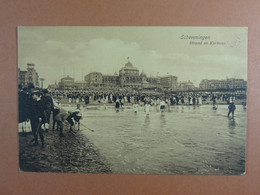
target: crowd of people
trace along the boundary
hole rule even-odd
[[[51,94],[53,98],[54,98],[65,103],[81,103],[88,104],[91,102],[106,103],[115,103],[117,99],[118,99],[124,103],[127,103],[144,102],[145,98],[150,98],[153,102],[159,98],[163,98],[172,105],[186,104],[191,105],[204,104],[208,104],[212,101],[216,103],[217,102],[229,102],[231,98],[232,100],[241,99],[245,100],[246,96],[244,91],[228,92],[177,92],[173,93],[167,92],[161,92],[150,90],[142,91],[136,92],[138,91],[119,91],[121,90],[110,91],[106,90],[102,91],[89,91],[79,90],[75,91],[71,90],[54,90]]]
[[[33,139],[31,140],[32,146],[38,146],[38,138],[39,136],[41,141],[43,149],[45,146],[44,136],[43,133],[44,131],[48,133],[50,126],[50,122],[51,114],[53,117],[53,124],[52,128],[54,129],[56,123],[59,134],[62,138],[63,134],[63,123],[66,119],[70,125],[70,130],[75,129],[75,123],[78,123],[78,129],[80,126],[80,120],[82,117],[80,111],[80,105],[78,105],[76,110],[72,111],[66,111],[59,106],[56,102],[54,102],[49,91],[47,89],[41,90],[43,89],[34,88],[32,85],[27,88],[23,88],[19,87],[18,97],[19,103],[19,123],[22,123],[26,121],[30,123]]]
[[[153,99],[149,97],[145,97],[142,101],[136,101],[132,104],[134,112],[137,113],[138,109],[140,105],[144,107],[144,111],[148,116],[151,112],[151,108],[153,105],[156,109],[158,113],[159,111],[163,113],[166,109],[169,110],[171,105],[179,105],[179,101],[175,99],[178,99],[176,98],[170,98],[168,99],[164,97],[156,98],[154,101]],[[234,98],[231,96],[227,101],[229,111],[228,112],[228,118],[232,113],[232,118],[234,118],[234,112],[236,108],[234,101]],[[202,100],[201,96],[196,98],[188,98],[188,105],[194,105],[192,106],[198,105],[202,105]],[[115,108],[118,113],[121,106],[122,109],[124,106],[124,99],[117,99],[115,103]],[[212,105],[214,110],[217,110],[217,101],[215,96],[214,95],[211,97]],[[181,105],[185,105],[184,99],[182,98],[181,97],[180,104]],[[247,103],[243,102],[243,108],[246,109],[246,104]]]
[[[212,103],[213,109],[217,109],[218,102],[226,102],[228,105],[228,116],[232,115],[233,118],[236,107],[233,100],[238,99],[245,99],[245,94],[237,92],[232,94],[225,92],[219,93],[199,92],[166,93],[148,92],[150,91],[143,92],[129,91],[131,92],[116,90],[118,91],[97,91],[99,92],[81,91],[58,90],[52,91],[45,89],[34,88],[33,86],[28,86],[28,88],[23,88],[19,87],[19,123],[30,120],[33,137],[32,141],[34,146],[38,146],[38,138],[39,136],[43,147],[45,147],[43,131],[48,132],[50,125],[50,117],[53,116],[53,120],[52,129],[55,129],[55,124],[61,138],[63,135],[63,124],[66,120],[70,125],[70,130],[75,129],[75,125],[78,124],[78,130],[80,127],[80,121],[82,117],[80,111],[80,105],[85,104],[87,105],[92,103],[104,105],[105,106],[109,104],[114,105],[117,112],[126,105],[132,105],[135,113],[138,111],[138,107],[142,106],[146,114],[149,115],[152,106],[156,107],[158,111],[164,112],[167,107],[178,105],[199,105]],[[77,109],[73,111],[65,111],[59,104],[59,102],[68,103],[76,103]],[[242,107],[246,107],[245,101]]]

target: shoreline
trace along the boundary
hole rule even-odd
[[[92,142],[78,130],[70,131],[69,129],[69,125],[65,123],[64,126],[64,137],[59,137],[59,131],[50,129],[48,132],[44,132],[44,136],[46,147],[41,149],[41,143],[39,139],[39,146],[31,146],[32,144],[30,142],[33,137],[31,133],[19,133],[19,171],[24,172],[40,172],[63,173],[90,173],[97,174],[112,173],[109,164],[106,160],[105,157],[100,154],[98,150]]]
[[[84,103],[86,102],[74,102],[60,101],[60,102],[62,106],[66,105],[67,106],[71,106],[76,107],[77,104],[79,104],[83,107],[87,107],[85,108],[92,107],[104,107],[104,106],[108,107],[115,108],[115,103],[108,103],[104,105],[103,103],[99,103],[96,101],[92,101],[91,103],[87,104]],[[170,105],[170,107],[187,106],[198,106],[213,105],[212,101],[210,101],[200,104],[194,104],[196,105],[186,103],[184,104],[179,103],[178,105]],[[243,103],[247,103],[247,100],[235,100],[235,105],[243,105]],[[135,104],[131,103],[125,103],[124,106],[126,108],[133,108],[131,107]],[[228,103],[223,101],[219,101],[221,102],[217,102],[216,105],[224,105],[228,106]],[[144,106],[144,103],[140,103],[139,106],[142,107]],[[159,106],[157,105],[151,105],[154,106]]]

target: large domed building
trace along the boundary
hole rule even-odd
[[[139,70],[133,66],[133,64],[129,61],[128,61],[123,68],[120,69],[119,74],[119,83],[121,87],[128,87],[139,88],[141,85],[141,78],[139,74]]]
[[[102,73],[98,72],[92,72],[88,74],[84,77],[85,79],[83,84],[81,81],[80,85],[75,84],[73,88],[76,89],[83,89],[100,87],[111,88],[130,88],[134,89],[151,88],[168,88],[172,89],[172,86],[175,86],[177,83],[177,78],[176,76],[168,75],[167,77],[167,81],[163,81],[166,79],[163,77],[148,77],[143,70],[140,75],[139,72],[138,68],[134,67],[132,63],[128,60],[128,62],[119,70],[119,74],[116,73],[112,75],[103,75]],[[64,90],[66,87],[64,88],[67,84],[70,84],[68,88],[72,89],[72,82],[74,82],[75,81],[71,79],[73,78],[66,77],[62,79],[58,86],[63,86]],[[162,79],[163,82],[159,81]]]

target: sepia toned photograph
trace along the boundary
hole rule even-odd
[[[248,29],[244,27],[150,27],[74,26],[30,27],[22,26],[17,28],[18,54],[18,118],[19,172],[78,173],[101,174],[152,174],[241,175],[246,174],[247,78]]]

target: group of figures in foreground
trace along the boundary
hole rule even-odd
[[[79,104],[74,111],[66,111],[59,106],[52,98],[49,93],[48,89],[42,90],[31,88],[24,90],[20,88],[18,96],[19,100],[19,123],[22,123],[22,129],[24,128],[23,123],[25,122],[30,123],[33,139],[31,140],[32,146],[38,146],[38,138],[39,136],[41,141],[43,149],[45,146],[44,136],[43,131],[48,132],[50,125],[50,121],[51,115],[53,118],[52,129],[55,129],[55,125],[59,131],[59,135],[63,138],[63,124],[65,120],[70,124],[70,130],[75,129],[75,123],[77,123],[79,129],[80,125],[80,119],[82,118],[79,108],[80,110]]]

